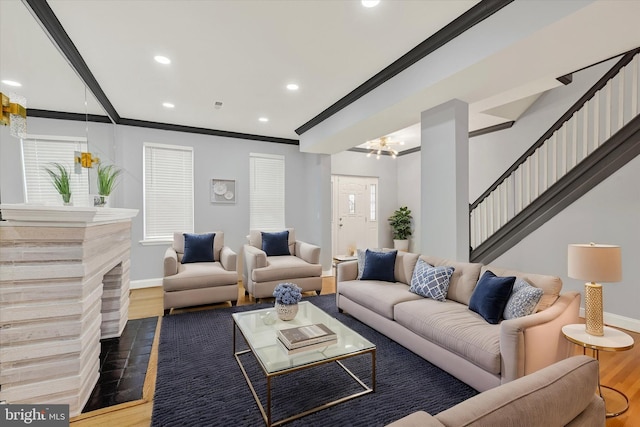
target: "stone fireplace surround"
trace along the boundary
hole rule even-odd
[[[69,404],[72,418],[80,413],[99,377],[100,339],[120,336],[128,320],[130,250],[131,246],[131,219],[137,215],[137,210],[127,209],[76,207],[49,207],[21,204],[0,206],[5,221],[0,222],[0,399],[10,403],[35,404]]]

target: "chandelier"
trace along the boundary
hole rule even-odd
[[[404,141],[392,141],[389,137],[385,136],[380,138],[368,141],[367,141],[366,145],[366,149],[371,150],[367,155],[367,157],[371,157],[371,155],[376,154],[376,159],[380,159],[381,154],[391,155],[390,156],[395,159],[397,157],[398,151],[393,147],[400,145],[400,146],[404,145]]]

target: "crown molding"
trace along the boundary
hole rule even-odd
[[[375,89],[387,81],[455,38],[500,10],[504,7],[513,2],[513,0],[483,0],[477,4],[395,61],[310,120],[299,127],[295,131],[299,136]]]

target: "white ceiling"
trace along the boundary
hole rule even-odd
[[[298,139],[295,130],[476,4],[477,0],[438,1],[384,0],[375,8],[363,8],[359,1],[219,0],[213,1],[49,0],[48,3],[120,116],[125,118],[284,138]],[[26,97],[29,108],[77,113],[106,114],[89,93],[86,108],[84,85],[20,0],[0,0],[0,78],[20,81],[24,86],[15,89],[0,84],[0,91],[17,93]],[[599,44],[594,54],[592,45],[572,50],[570,63],[563,61],[556,73],[551,64],[536,80],[530,78],[517,88],[494,87],[470,103],[470,130],[516,119],[541,93],[558,84],[554,78],[598,60],[640,46],[640,34],[637,23],[627,28],[628,38],[616,37]],[[619,30],[619,20],[640,17],[640,0],[602,0],[612,15],[599,17],[598,31]],[[502,70],[510,63],[506,50],[483,66]],[[405,149],[418,144],[418,133],[415,126],[398,136],[406,141]],[[585,19],[567,20],[566,34],[570,37],[585,31],[571,26],[585,26]],[[400,130],[413,122],[406,118],[387,123],[385,135]],[[173,60],[169,66],[158,65],[152,58],[160,53]],[[291,82],[301,85],[297,92],[286,91],[285,85]],[[352,147],[372,138],[363,136],[353,139]],[[172,111],[161,106],[165,101],[176,105]],[[223,101],[223,109],[213,109],[214,101]],[[513,49],[511,60],[517,61],[517,50]],[[557,40],[537,38],[552,45]],[[268,123],[259,122],[258,117],[269,117]],[[546,46],[537,46],[541,53]]]

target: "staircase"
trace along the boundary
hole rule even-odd
[[[639,112],[640,84],[640,47],[627,53],[591,88],[486,191],[470,207],[470,260],[487,264],[508,250],[525,237],[631,160],[640,154],[640,117]]]

